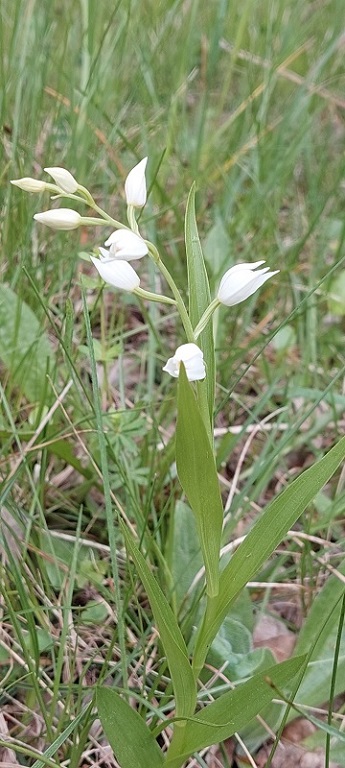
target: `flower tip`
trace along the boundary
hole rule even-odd
[[[140,278],[130,264],[124,260],[119,260],[102,258],[103,254],[101,252],[101,258],[99,259],[93,256],[89,257],[103,280],[110,285],[114,287],[125,291],[132,292],[140,286]]]
[[[56,185],[63,191],[69,194],[72,194],[76,192],[78,188],[78,183],[71,173],[67,170],[63,168],[59,167],[47,167],[43,169],[47,173],[52,176]]]
[[[34,193],[41,192],[46,189],[46,183],[40,180],[35,179],[30,177],[26,177],[10,181],[11,184],[19,188],[24,191]]]
[[[63,208],[56,209],[52,209],[47,211],[34,214],[34,219],[39,222],[55,230],[72,230],[78,228],[82,222],[82,218],[79,213],[71,209]]]
[[[242,263],[230,268],[224,275],[221,280],[218,291],[217,297],[219,301],[227,306],[234,306],[244,301],[255,293],[266,281],[279,272],[279,270],[271,272],[269,267],[265,267],[261,269],[256,269],[266,262],[262,260],[254,263]]]
[[[130,171],[125,181],[125,193],[127,205],[131,205],[135,207],[143,207],[146,203],[147,195],[145,174],[148,157],[145,157]]]

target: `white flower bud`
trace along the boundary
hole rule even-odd
[[[239,264],[229,269],[222,278],[219,287],[217,297],[220,302],[228,306],[233,306],[240,303],[245,300],[257,291],[266,281],[279,272],[279,270],[271,272],[268,267],[255,271],[254,270],[264,262],[263,260],[253,263],[245,263]]]
[[[101,253],[101,259],[92,256],[90,257],[93,263],[103,280],[114,287],[127,291],[132,292],[140,286],[140,278],[130,264],[126,261],[107,258],[103,255],[109,253],[104,249],[100,249]]]
[[[11,184],[27,192],[34,193],[38,193],[44,191],[46,188],[46,183],[40,180],[38,180],[29,177],[25,177],[17,180],[11,180]]]
[[[120,259],[128,261],[139,259],[148,254],[148,249],[143,239],[139,236],[130,230],[124,229],[119,229],[112,233],[105,243],[106,246],[110,246],[109,257],[113,259]]]
[[[125,192],[127,204],[136,207],[142,207],[145,205],[147,197],[145,172],[148,158],[146,157],[138,163],[129,173],[125,182]]]
[[[175,354],[172,358],[169,358],[162,371],[165,371],[175,378],[179,376],[180,363],[183,362],[185,367],[187,377],[189,381],[201,380],[205,378],[206,372],[202,351],[195,343],[187,343],[177,348]]]
[[[78,188],[78,184],[72,174],[67,170],[63,168],[57,167],[48,167],[43,170],[51,175],[54,180],[55,184],[63,191],[69,194],[72,194],[76,192]]]
[[[44,224],[49,227],[56,230],[72,230],[78,228],[82,223],[82,218],[79,213],[71,209],[63,208],[56,209],[52,209],[41,213],[34,214],[34,219],[40,223]]]

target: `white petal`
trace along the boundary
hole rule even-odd
[[[110,247],[110,257],[114,259],[120,259],[128,261],[139,259],[148,254],[148,250],[147,246],[142,238],[130,230],[124,229],[120,229],[113,232],[105,242],[106,246]]]
[[[253,270],[255,269],[259,266],[265,263],[265,260],[259,260],[261,261],[253,262],[248,262],[242,263],[235,265],[228,270],[226,274],[232,274],[239,271],[246,270]]]
[[[187,377],[189,381],[203,380],[206,376],[205,364],[203,360],[193,360],[195,361],[185,362],[185,366]]]
[[[145,172],[148,158],[146,157],[138,163],[129,173],[125,182],[125,192],[127,205],[132,205],[136,207],[142,207],[145,205],[147,197]]]
[[[63,168],[59,167],[48,167],[44,169],[47,173],[51,175],[54,180],[56,185],[61,189],[67,193],[72,194],[76,192],[78,188],[78,184],[72,174],[67,170]]]
[[[234,273],[229,270],[222,279],[219,287],[217,296],[220,302],[228,306],[233,306],[245,300],[253,294],[271,277],[278,272],[270,272],[268,267],[256,272],[248,270],[238,271]]]
[[[127,261],[115,260],[102,260],[91,256],[90,258],[104,281],[113,286],[120,289],[131,292],[140,285],[140,281],[139,277],[135,271]]]
[[[27,192],[34,193],[43,192],[46,188],[46,183],[40,180],[38,180],[29,177],[25,177],[17,180],[11,180],[11,184]]]
[[[183,362],[185,366],[186,374],[189,381],[201,380],[205,378],[206,372],[202,351],[195,343],[188,343],[178,347],[173,357],[169,359],[163,369],[165,371],[175,378],[177,378],[179,374],[180,363]]]
[[[173,357],[168,359],[167,363],[166,364],[163,368],[162,370],[168,373],[173,377],[177,378],[179,374],[179,369],[180,361],[177,360],[175,356]]]
[[[79,213],[71,209],[63,208],[53,209],[40,213],[35,214],[33,218],[37,221],[56,230],[70,230],[78,228],[82,222],[82,218]]]
[[[186,362],[196,357],[197,358],[203,359],[203,354],[201,349],[194,343],[189,342],[180,346],[176,349],[175,356],[180,361]]]
[[[107,249],[100,247],[98,249],[100,253],[101,262],[102,261],[114,261],[114,257],[110,255],[110,253]]]

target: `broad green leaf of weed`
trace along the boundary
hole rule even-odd
[[[275,499],[271,502],[235,553],[221,574],[219,584],[219,595],[210,602],[197,638],[194,662],[196,669],[202,667],[210,644],[215,636],[236,597],[250,579],[255,575],[308,505],[334,473],[345,457],[345,436],[320,460],[304,472]]]
[[[170,670],[176,704],[176,714],[181,717],[190,715],[194,712],[196,697],[196,688],[192,669],[189,661],[187,648],[173,612],[165,596],[153,575],[142,554],[124,525],[121,526],[128,551],[133,559],[139,575],[147,593]]]
[[[308,660],[301,683],[295,696],[295,706],[305,705],[309,708],[320,706],[329,699],[330,695],[334,661],[334,652],[341,608],[341,600],[344,590],[344,583],[337,575],[331,575],[313,602],[308,615],[300,631],[295,650],[296,655],[306,652]],[[250,751],[255,751],[267,738],[267,725],[274,731],[281,722],[281,712],[277,712],[277,708],[271,705],[261,713],[266,726],[264,727],[258,722],[252,723],[240,733]],[[345,636],[342,632],[334,691],[334,695],[339,695],[345,688]],[[308,719],[319,727],[327,729],[327,723],[315,723],[308,708]],[[299,713],[291,708],[287,719],[292,721]],[[345,576],[345,560],[336,569]],[[314,741],[313,737],[312,744],[318,746]]]
[[[187,261],[189,300],[189,313],[192,325],[194,329],[202,315],[211,302],[210,288],[198,232],[195,213],[195,185],[193,184],[188,198],[185,217],[185,237]],[[204,382],[198,382],[198,390],[206,388],[211,424],[213,419],[215,383],[215,361],[212,322],[209,323],[199,337],[198,344],[203,352],[206,365],[207,375]]]
[[[223,509],[217,473],[213,452],[203,419],[201,415],[195,395],[191,385],[187,378],[184,365],[181,364],[179,374],[176,437],[176,458],[178,477],[196,518],[197,525],[206,574],[207,593],[211,596],[217,595],[219,579],[219,562],[223,515]]]
[[[66,439],[60,438],[51,441],[50,434],[55,434],[55,431],[48,429],[49,445],[49,452],[54,455],[64,460],[66,464],[73,468],[81,475],[90,481],[93,476],[93,470],[89,467],[85,467],[79,459],[75,455],[71,444]],[[21,439],[28,439],[32,436],[29,434],[28,438],[24,438],[21,433]]]
[[[275,660],[270,650],[262,648],[253,649],[252,634],[243,624],[227,615],[216,637],[213,642],[207,657],[207,662],[215,669],[223,668],[223,674],[231,680],[239,680],[247,677],[274,664]],[[211,673],[207,670],[203,670],[203,676],[206,671],[207,678],[211,677]]]
[[[30,402],[40,402],[45,395],[46,387],[46,375],[53,363],[53,352],[48,339],[42,330],[40,323],[32,310],[25,302],[21,301],[11,288],[5,285],[0,285],[0,356],[5,366],[11,374],[11,378],[16,387],[23,393]]]
[[[115,691],[104,687],[97,690],[97,703],[99,716],[106,736],[122,768],[149,768],[162,768],[164,760],[158,745],[141,716]]]
[[[226,692],[215,701],[203,708],[201,712],[188,720],[186,724],[183,743],[179,745],[179,754],[175,753],[173,741],[171,749],[167,752],[166,768],[180,768],[181,764],[193,753],[231,737],[234,733],[239,731],[263,709],[277,694],[274,686],[280,688],[289,684],[300,671],[307,657],[301,656],[270,667],[266,670],[265,674],[259,673],[233,690]]]
[[[215,222],[207,234],[203,244],[203,249],[205,257],[205,260],[210,269],[212,274],[217,276],[221,274],[221,271],[232,266],[231,261],[229,264],[229,254],[231,247],[230,239],[223,220],[219,213],[218,213],[215,219]]]
[[[176,504],[172,521],[173,529],[171,552],[171,565],[170,567],[178,609],[183,602],[187,592],[192,583],[193,579],[203,564],[197,532],[196,522],[192,511],[189,506],[180,500]]]
[[[336,275],[331,284],[329,290],[327,297],[327,301],[329,310],[332,314],[340,316],[345,316],[345,269],[336,274]]]
[[[317,706],[328,700],[330,691],[334,659],[334,652],[341,606],[341,601],[344,591],[344,582],[335,575],[330,575],[320,592],[313,601],[310,611],[301,630],[295,650],[296,654],[310,652],[309,663],[304,676],[296,698],[296,703]],[[335,688],[336,695],[344,690],[345,684],[345,633],[343,633],[341,641]],[[341,563],[336,570],[345,576],[345,559]]]

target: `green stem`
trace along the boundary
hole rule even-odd
[[[174,722],[173,735],[167,752],[166,757],[164,764],[167,768],[171,766],[171,768],[176,768],[182,765],[182,760],[178,757],[184,752],[185,742],[185,731],[187,722],[182,723],[178,723]]]
[[[104,225],[110,225],[117,229],[125,229],[129,230],[129,227],[113,218],[99,206],[96,203],[89,192],[85,187],[78,185],[79,194],[69,194],[64,192],[58,187],[52,184],[47,183],[45,188],[49,191],[58,193],[51,199],[60,199],[64,198],[79,202],[86,203],[101,216],[104,221],[101,221],[97,219],[93,219],[93,222],[101,223]]]
[[[197,339],[208,323],[212,315],[221,303],[217,297],[210,303],[210,304],[207,308],[203,314],[194,330],[195,339]]]
[[[207,389],[207,379],[196,382],[197,386],[197,395],[198,403],[201,415],[203,419],[204,423],[210,442],[211,447],[213,448],[214,441],[213,434],[213,423],[211,423]]]
[[[171,289],[175,299],[177,308],[180,315],[181,319],[187,338],[189,342],[195,343],[195,338],[193,329],[185,304],[172,276],[167,268],[162,261],[156,247],[149,241],[144,241],[149,249],[149,253]]]
[[[128,205],[127,208],[127,217],[129,225],[132,231],[133,231],[138,235],[140,236],[139,232],[139,228],[135,217],[135,213],[134,206],[132,205]]]
[[[132,291],[140,298],[155,302],[163,303],[171,305],[176,305],[176,301],[169,297],[151,292],[138,287]]]
[[[81,225],[104,226],[108,225],[107,224],[103,219],[92,217],[81,217]]]
[[[202,621],[197,634],[193,659],[192,663],[195,680],[198,679],[205,662],[209,648],[209,644],[206,640],[210,623],[212,623],[214,617],[214,613],[217,609],[218,596],[212,597],[206,594],[206,606]]]
[[[82,200],[84,202],[86,201],[96,212],[100,214],[105,221],[113,226],[118,229],[128,229],[130,228],[113,218],[96,203],[90,192],[86,188],[79,184],[78,189],[82,196],[82,197],[76,196],[76,199]]]

